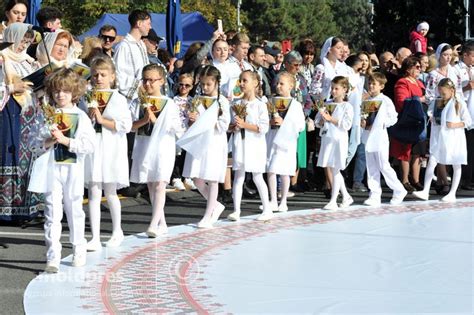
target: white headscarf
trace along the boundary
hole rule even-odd
[[[31,63],[35,60],[27,54],[27,47],[21,52],[17,53],[16,50],[20,44],[28,30],[31,29],[32,25],[23,23],[16,22],[11,24],[4,30],[3,35],[3,41],[11,43],[13,44],[1,51],[1,55],[5,58],[17,62],[21,62],[27,60]]]
[[[326,58],[327,55],[332,45],[332,41],[334,37],[329,37],[331,38],[326,39],[320,53],[320,59],[322,63],[325,57]]]
[[[427,30],[428,32],[429,28],[429,24],[426,22],[421,22],[423,23],[419,23],[416,29],[418,33],[419,32],[422,30]]]
[[[435,53],[436,59],[439,62],[440,57],[443,49],[444,47],[450,45],[446,43],[443,43],[439,45],[438,46]]]
[[[68,65],[73,58],[74,50],[74,46],[72,42],[69,47],[66,59],[61,61],[56,60],[51,56],[51,52],[59,34],[67,31],[63,30],[56,30],[55,32],[47,33],[44,38],[44,45],[41,41],[38,45],[36,55],[37,59],[40,63],[43,66],[48,64],[48,60],[47,55],[49,55],[52,62],[53,62],[59,66]],[[45,44],[47,48],[47,53],[45,48]]]

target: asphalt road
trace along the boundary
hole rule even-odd
[[[16,225],[6,225],[0,221],[0,243],[8,243],[8,248],[0,248],[0,303],[1,307],[0,314],[24,314],[23,294],[29,282],[45,268],[45,250],[43,228],[42,221],[30,223],[23,227]],[[205,201],[200,195],[194,192],[172,192],[167,194],[167,201],[165,209],[167,224],[171,226],[198,222],[204,213]],[[144,198],[127,198],[122,200],[122,227],[126,235],[144,232],[148,226],[151,215],[151,207]],[[290,211],[301,209],[319,208],[328,202],[320,192],[308,192],[303,194],[299,194],[288,200]],[[103,203],[101,232],[103,241],[107,240],[111,233],[111,222],[109,213],[105,203]],[[242,205],[242,216],[259,214],[258,206],[260,203],[258,199],[252,200],[244,199]],[[63,223],[63,258],[72,253],[71,246],[68,242],[68,232],[67,225],[64,218]],[[352,193],[356,203],[361,204],[369,193]],[[474,197],[474,192],[458,191],[458,198],[467,197]],[[232,210],[231,205],[226,208],[221,218],[225,218]],[[387,191],[383,196],[383,201],[388,202],[391,194]],[[90,228],[86,220],[86,237],[90,239]],[[410,195],[405,200],[414,200]]]

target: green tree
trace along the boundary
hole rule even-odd
[[[366,44],[370,42],[371,30],[371,7],[367,0],[353,0],[349,1],[343,0],[332,0],[334,1],[331,7],[335,22],[340,28],[340,36],[348,41],[353,51],[358,51]]]
[[[464,33],[464,18],[465,12],[463,0],[410,0],[404,1],[382,0],[374,0],[373,35],[373,40],[379,52],[386,50],[396,51],[400,47],[409,47],[409,32],[414,29],[419,22],[426,21],[430,24],[430,29],[428,35],[429,45],[434,47],[443,42],[454,44],[460,43],[463,39]]]
[[[271,41],[280,40],[288,38],[295,42],[303,38],[309,37],[318,42],[324,41],[326,37],[336,34],[339,30],[333,19],[331,8],[332,0],[314,0],[308,1],[286,0],[244,0],[242,4],[242,8],[247,14],[248,21],[246,26],[252,36],[258,41],[262,39],[266,39]]]

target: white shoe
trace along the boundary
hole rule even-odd
[[[86,253],[83,253],[79,254],[75,254],[73,255],[72,266],[75,267],[81,267],[86,265]]]
[[[340,203],[340,208],[344,209],[349,207],[354,202],[353,198],[349,196],[348,198],[344,199],[343,200],[341,204]]]
[[[188,187],[188,189],[193,191],[197,190],[197,188],[194,183],[192,179],[188,178],[185,178],[184,183],[184,185]]]
[[[208,229],[213,228],[213,224],[209,221],[203,221],[201,220],[197,225],[198,228],[203,229]]]
[[[451,195],[449,194],[447,195],[442,198],[441,197],[441,201],[445,202],[449,202],[452,203],[456,202],[456,197],[455,195]]]
[[[426,193],[422,191],[415,191],[411,194],[414,196],[419,199],[424,200],[428,200],[429,198],[429,193]]]
[[[373,198],[370,197],[364,201],[364,205],[371,206],[381,206],[381,202],[380,198],[373,197]]]
[[[338,210],[339,208],[336,202],[331,202],[327,204],[322,208],[325,210]]]
[[[280,212],[287,212],[288,210],[288,206],[286,205],[281,205],[279,206],[277,211]]]
[[[278,204],[276,203],[269,203],[269,209],[273,211],[278,211]],[[259,208],[259,210],[264,210],[263,205],[260,205]]]
[[[403,192],[396,195],[394,193],[394,195],[390,201],[390,204],[393,205],[400,205],[403,201],[407,194],[407,191],[403,191]]]
[[[117,235],[112,235],[112,236],[106,243],[106,247],[117,247],[121,245],[121,244],[124,239],[124,236],[122,232],[121,234]]]
[[[255,219],[258,221],[266,221],[271,220],[274,216],[272,211],[265,211]]]
[[[161,227],[161,226],[157,228],[153,227],[149,227],[146,232],[146,235],[150,238],[155,238],[161,235],[167,234],[168,232],[168,228],[165,226]]]
[[[287,196],[287,198],[291,198],[295,196],[295,193],[291,191],[288,191]],[[282,198],[282,196],[281,192],[278,192],[277,196],[278,198]]]
[[[233,212],[227,216],[227,219],[231,221],[240,221],[240,212],[235,212],[235,211]]]
[[[59,269],[60,262],[58,261],[48,261],[46,264],[45,270],[43,270],[47,273],[58,273]]]
[[[224,211],[225,207],[223,204],[219,203],[218,204],[214,209],[211,215],[211,221],[210,219],[211,224],[212,224],[216,223],[219,219],[219,218],[223,211]]]
[[[185,191],[186,189],[186,188],[181,179],[180,178],[176,178],[172,180],[172,186],[177,190],[181,191]]]
[[[102,249],[102,245],[100,241],[90,241],[87,243],[86,250],[90,252],[97,251],[101,250]]]

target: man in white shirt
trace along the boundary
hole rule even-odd
[[[250,39],[246,34],[242,33],[238,33],[230,40],[230,45],[232,46],[233,54],[229,58],[229,64],[226,68],[226,76],[228,79],[228,83],[223,85],[224,90],[223,93],[231,100],[237,97],[241,96],[240,88],[236,88],[237,82],[242,71],[247,70],[252,70],[253,68],[246,60],[249,48],[250,48]]]
[[[148,12],[141,10],[135,10],[130,13],[128,19],[131,27],[130,31],[122,41],[117,45],[114,56],[114,60],[116,67],[116,76],[118,80],[119,90],[120,93],[127,97],[129,102],[133,99],[137,97],[137,91],[141,77],[143,67],[149,63],[146,47],[141,39],[143,36],[147,36],[151,28],[151,17]]]

